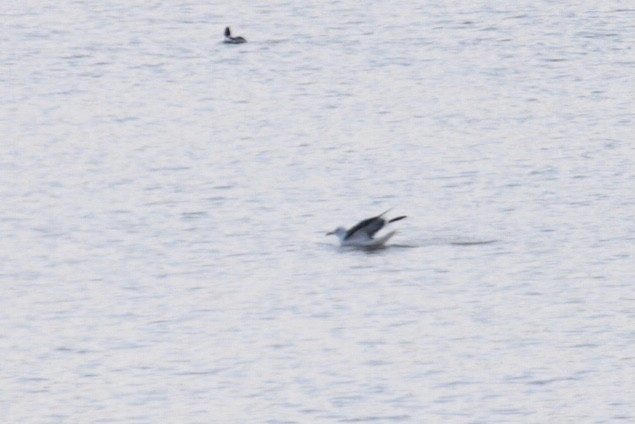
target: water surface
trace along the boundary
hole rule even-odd
[[[279,0],[262,4],[127,2],[111,0],[97,4],[24,2],[2,7],[0,148],[0,275],[3,331],[0,340],[0,421],[10,423],[186,423],[281,423],[428,422],[461,423],[632,422],[635,387],[633,259],[635,209],[634,122],[635,10],[629,2],[535,2],[531,4],[392,1],[358,6],[339,1],[321,5]],[[389,208],[409,218],[398,223],[392,247],[371,253],[339,249],[324,233],[340,225],[350,225]],[[226,25],[250,42],[232,47],[221,43]]]

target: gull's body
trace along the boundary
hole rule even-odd
[[[373,238],[376,233],[388,224],[406,218],[406,216],[400,216],[389,220],[382,218],[388,211],[377,216],[366,219],[347,230],[345,227],[339,227],[332,232],[327,233],[327,235],[333,234],[337,236],[342,246],[346,246],[370,249],[381,247],[397,232],[393,231],[377,238]]]
[[[225,36],[224,43],[229,44],[240,44],[245,43],[248,41],[246,39],[240,36],[236,37],[231,37],[231,32],[229,27],[226,27],[224,34]]]

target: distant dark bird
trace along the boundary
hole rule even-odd
[[[377,216],[366,219],[360,222],[348,230],[343,227],[339,227],[326,235],[335,235],[339,238],[341,246],[347,246],[363,248],[376,248],[381,247],[397,232],[393,231],[376,239],[373,238],[376,233],[389,223],[395,222],[406,218],[406,216],[401,216],[387,220],[382,218],[390,209]]]
[[[224,43],[231,44],[240,44],[245,43],[248,41],[246,39],[240,36],[236,37],[231,37],[231,32],[229,27],[226,27],[224,34],[225,36]]]

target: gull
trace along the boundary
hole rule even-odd
[[[377,216],[363,220],[348,230],[343,227],[339,227],[326,235],[335,235],[339,238],[341,246],[346,246],[370,249],[382,247],[397,231],[393,231],[376,239],[372,237],[386,225],[406,218],[406,216],[401,216],[387,220],[383,217],[390,209]]]
[[[241,36],[235,37],[231,37],[231,32],[229,27],[226,27],[224,34],[225,36],[224,43],[229,44],[240,44],[245,43],[248,41],[246,39]]]

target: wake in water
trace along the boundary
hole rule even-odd
[[[436,240],[429,240],[418,244],[410,243],[399,243],[387,244],[386,242],[395,232],[393,231],[383,238],[372,241],[376,241],[379,243],[359,244],[343,244],[339,246],[339,250],[344,251],[359,250],[374,251],[392,248],[416,248],[430,246],[441,246],[446,245],[464,247],[478,246],[492,244],[500,241],[495,239],[489,240],[468,240],[462,241]],[[384,238],[388,238],[385,241]]]

